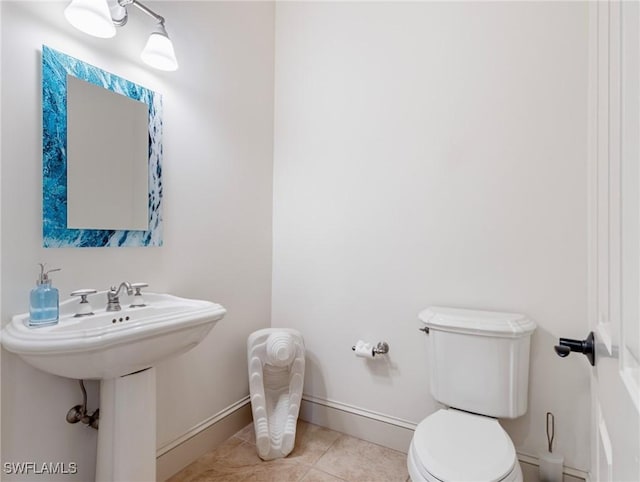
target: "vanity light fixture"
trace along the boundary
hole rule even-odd
[[[175,71],[178,67],[174,49],[165,27],[165,19],[137,0],[72,0],[65,10],[65,16],[72,25],[83,32],[97,37],[106,38],[115,36],[116,26],[120,27],[126,25],[128,18],[127,6],[132,5],[153,18],[157,23],[155,28],[151,33],[145,47],[141,53],[141,59],[147,64],[157,69],[167,71]]]
[[[147,64],[157,69],[168,71],[175,71],[178,67],[177,61],[175,55],[173,45],[167,33],[163,23],[159,22],[154,30],[150,35],[144,49],[141,53],[141,59]]]
[[[65,8],[64,15],[69,23],[79,30],[91,35],[102,38],[110,38],[115,36],[116,30],[110,12],[109,6],[106,1],[86,0],[72,0],[69,5]]]

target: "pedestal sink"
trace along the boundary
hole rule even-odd
[[[34,328],[28,327],[29,313],[15,315],[2,332],[2,345],[9,351],[17,354],[30,365],[49,373],[70,378],[100,380],[100,422],[96,471],[96,482],[128,481],[155,481],[156,421],[155,365],[162,360],[183,353],[196,346],[227,312],[221,305],[206,301],[182,298],[166,294],[144,293],[145,307],[125,307],[120,311],[93,310],[95,315],[76,317],[77,300],[68,300],[60,304],[60,319],[57,325]]]

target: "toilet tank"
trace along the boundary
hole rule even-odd
[[[420,320],[428,329],[428,357],[432,394],[435,399],[448,406],[479,414],[500,418],[517,418],[527,411],[530,340],[531,336],[536,327],[535,323],[524,315],[515,313],[494,312],[440,307],[430,307],[418,314]]]

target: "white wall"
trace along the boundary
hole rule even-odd
[[[415,315],[422,309],[433,304],[527,313],[539,326],[532,340],[529,410],[525,417],[504,423],[519,452],[533,455],[546,448],[545,412],[556,414],[556,451],[564,454],[567,466],[588,470],[589,435],[589,369],[584,357],[557,358],[552,349],[559,336],[582,338],[586,335],[586,300],[587,4],[550,2],[280,3],[276,6],[276,68],[274,178],[274,236],[272,325],[298,328],[304,335],[308,352],[305,394],[418,423],[438,406],[429,394],[426,346]],[[370,364],[353,356],[350,347],[360,338],[371,341],[389,341],[389,358]]]
[[[154,22],[133,8],[128,25],[112,40],[95,39],[77,31],[64,21],[63,10],[67,2],[2,2],[1,100],[2,104],[2,245],[1,260],[2,290],[2,323],[6,323],[12,314],[28,310],[28,293],[35,281],[37,262],[44,261],[63,269],[53,280],[65,299],[73,288],[93,287],[101,290],[121,280],[148,281],[151,290],[221,302],[229,312],[199,347],[158,367],[158,446],[165,444],[249,393],[246,374],[246,338],[250,332],[270,324],[273,103],[273,51],[274,5],[269,3],[148,2],[165,16],[181,67],[176,73],[159,73],[143,66],[138,55]],[[164,244],[162,248],[41,249],[41,97],[40,50],[43,43],[164,94]],[[2,356],[2,461],[77,462],[80,471],[73,480],[85,481],[93,478],[96,435],[94,430],[65,423],[66,411],[81,400],[76,382],[40,373],[3,349]],[[90,409],[97,407],[96,382],[90,384]]]

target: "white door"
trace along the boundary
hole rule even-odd
[[[596,363],[592,373],[592,481],[640,482],[640,201],[640,4],[636,1],[599,1],[590,3],[590,195],[590,293],[589,322],[596,339]]]

